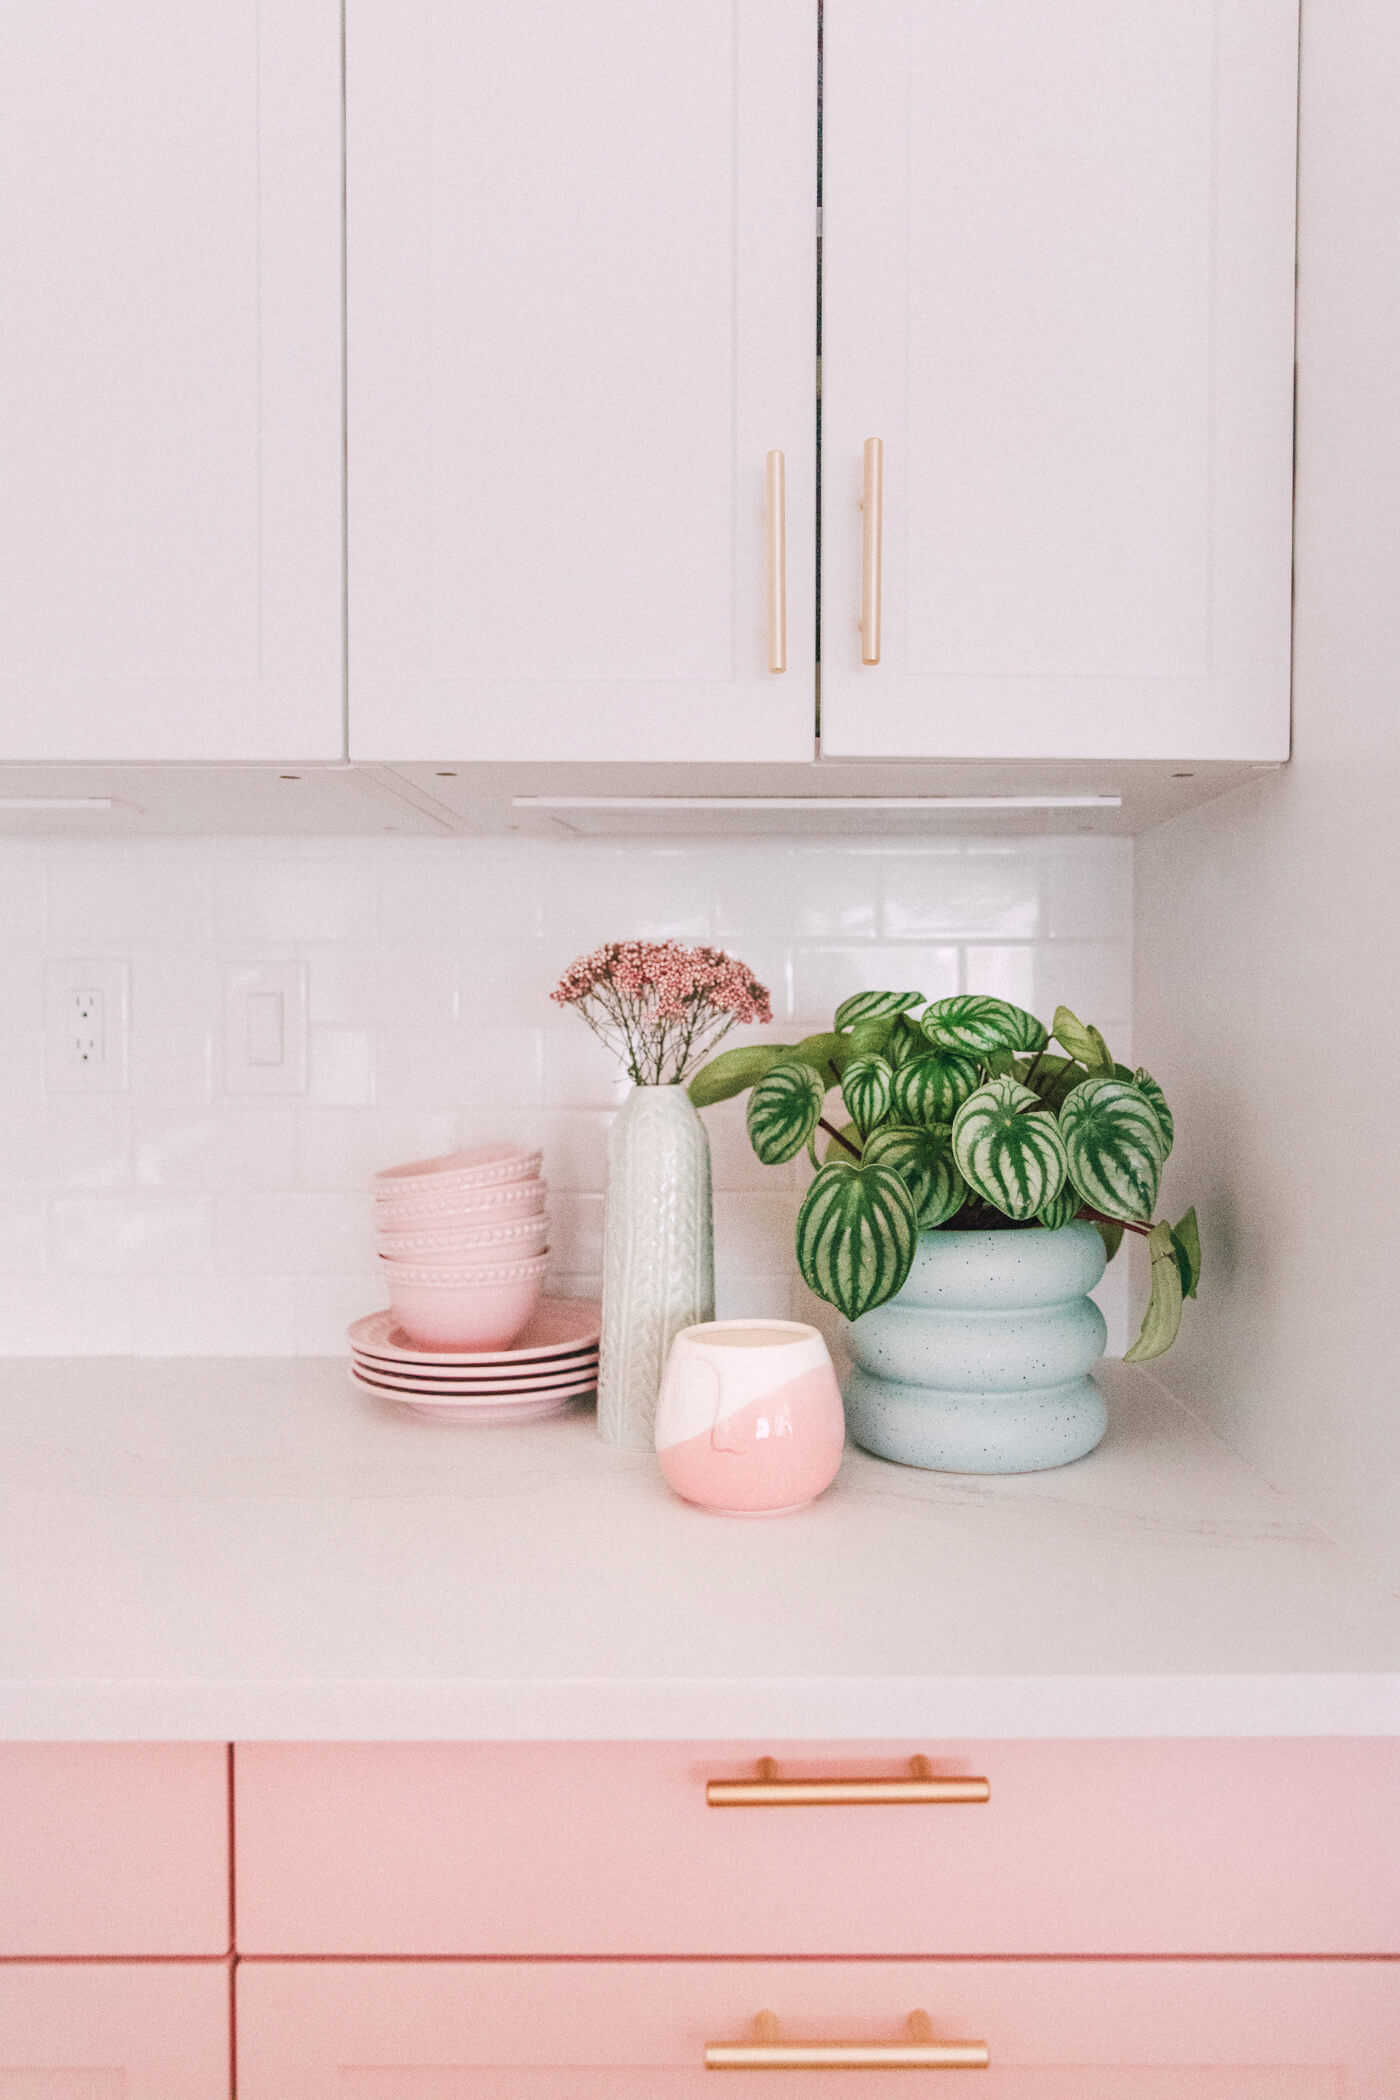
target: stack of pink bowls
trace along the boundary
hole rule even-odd
[[[374,1177],[377,1244],[392,1308],[400,1333],[417,1347],[453,1350],[501,1350],[513,1343],[536,1309],[547,1264],[546,1184],[540,1175],[541,1153],[511,1142],[385,1169]]]

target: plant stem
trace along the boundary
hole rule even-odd
[[[818,1127],[827,1133],[833,1139],[840,1144],[858,1161],[861,1157],[860,1149],[852,1145],[845,1136],[823,1117],[818,1118]]]
[[[1084,1204],[1076,1214],[1077,1218],[1101,1224],[1118,1226],[1125,1230],[1145,1236],[1149,1235],[1152,1227],[1126,1220],[1112,1218]]]

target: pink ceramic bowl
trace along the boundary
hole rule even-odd
[[[372,1178],[376,1197],[391,1201],[408,1194],[439,1193],[469,1188],[480,1189],[519,1182],[537,1175],[543,1154],[514,1143],[499,1143],[384,1169]]]
[[[380,1199],[375,1203],[375,1221],[378,1231],[398,1233],[444,1230],[489,1225],[542,1214],[548,1189],[542,1180],[534,1178],[492,1188],[460,1190],[421,1196],[404,1195],[391,1201]]]
[[[465,1269],[390,1262],[382,1262],[395,1321],[405,1336],[418,1347],[463,1350],[495,1350],[508,1348],[528,1322],[539,1299],[547,1260],[542,1257],[521,1263]]]
[[[400,1262],[459,1264],[463,1266],[512,1262],[542,1254],[548,1245],[549,1220],[546,1213],[480,1227],[445,1222],[435,1230],[408,1232],[378,1232],[378,1249],[385,1258]]]

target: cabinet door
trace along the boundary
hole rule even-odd
[[[760,2010],[776,2016],[779,2039],[891,2043],[907,2037],[909,2013],[924,2010],[937,2040],[986,2043],[991,2063],[971,2084],[982,2100],[1339,2100],[1393,2100],[1400,2071],[1400,1978],[1393,1964],[1254,1963],[662,1964],[243,1964],[237,1973],[239,2100],[614,2100],[614,2096],[698,2095],[714,2087],[704,2065],[706,2043],[749,2041]],[[786,2070],[780,2091],[853,2100],[927,2088],[927,2076],[858,2069],[819,2073]],[[738,2071],[725,2088],[764,2093],[774,2084],[765,2071]]]
[[[823,748],[827,755],[1279,759],[1289,754],[1289,713],[1296,0],[1177,0],[1168,8],[1108,0],[827,0],[826,35],[823,447]],[[864,444],[883,441],[883,549],[879,662],[862,642]]]
[[[81,0],[6,0],[0,11],[0,484],[0,758],[29,760],[332,759],[342,751],[340,45],[338,0],[133,0],[97,8]]]
[[[0,1957],[199,1956],[226,1953],[230,1935],[228,1752],[223,1744],[0,1743]]]
[[[348,0],[348,123],[351,751],[359,759],[810,759],[813,739],[816,0],[598,0],[586,7],[535,0]],[[770,529],[766,461],[771,450],[786,455],[786,671],[770,669]]]
[[[142,1964],[24,1964],[0,1964],[0,2100],[226,2100],[230,2092],[231,2050],[229,1970],[224,1963]]]

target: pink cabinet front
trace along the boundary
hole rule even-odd
[[[230,1944],[228,1750],[223,1744],[6,1744],[0,1745],[0,1956],[218,1956]]]
[[[1056,1742],[840,1745],[606,1744],[255,1745],[237,1748],[239,1952],[272,1955],[401,1955],[1400,1954],[1400,1743],[1373,1741]],[[927,1750],[936,1772],[986,1776],[991,1798],[983,1805],[716,1808],[706,1805],[706,1779],[752,1775],[760,1751],[775,1750],[781,1774],[907,1773],[899,1759]]]
[[[225,1963],[133,1964],[115,1962],[78,1964],[0,1963],[0,2100],[227,2100],[231,2090],[230,1983]]]
[[[985,2044],[989,2065],[969,2084],[985,2100],[1340,2100],[1393,2100],[1400,2089],[1400,1969],[1384,1963],[576,1963],[290,1964],[244,1962],[237,1980],[238,2100],[612,2100],[773,2088],[767,2070],[733,2072],[718,2088],[704,2066],[707,2044],[750,2041],[758,2013],[769,2013],[768,2047],[818,2039],[887,2046],[908,2038],[910,2013],[923,2012],[934,2041]],[[927,2089],[927,2073],[787,2070],[777,2090],[845,2099]]]

